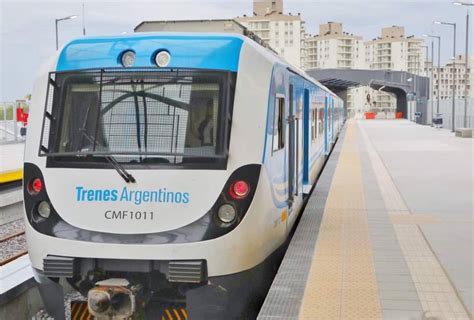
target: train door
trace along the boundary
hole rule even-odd
[[[331,141],[334,142],[335,140],[335,107],[335,103],[334,99],[330,99],[332,100],[331,107],[331,123],[332,121],[331,130]]]
[[[304,92],[303,115],[303,185],[309,184],[309,149],[310,139],[309,126],[311,119],[310,120],[309,103],[309,90],[305,88]]]
[[[294,89],[292,84],[290,84],[289,89],[289,105],[288,128],[288,140],[289,138],[288,145],[288,208],[290,214],[293,207],[294,199],[296,176],[296,147],[296,132],[295,128],[296,118],[295,114],[294,93]]]
[[[327,96],[325,97],[324,112],[324,146],[325,154],[327,155],[329,152],[329,106],[329,97]]]

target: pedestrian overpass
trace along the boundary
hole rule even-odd
[[[417,122],[422,123],[427,123],[427,119],[431,118],[431,110],[428,110],[429,88],[429,78],[402,71],[374,70],[342,69],[311,69],[306,71],[311,76],[340,96],[344,99],[348,88],[360,86],[367,86],[377,90],[395,94],[397,102],[396,108],[396,112],[402,112],[404,118],[411,118],[409,112],[408,106],[410,101],[414,101],[411,113],[418,112],[422,112]]]

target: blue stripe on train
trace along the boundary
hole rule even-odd
[[[111,68],[122,67],[120,60],[121,53],[127,50],[133,50],[136,54],[134,67],[156,67],[154,61],[154,54],[160,50],[166,50],[171,54],[170,68],[189,68],[219,70],[238,71],[240,53],[243,42],[243,37],[236,35],[175,34],[168,33],[152,34],[138,34],[125,36],[105,37],[89,37],[73,40],[64,47],[59,57],[57,65],[57,71],[100,68]]]

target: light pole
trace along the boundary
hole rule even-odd
[[[437,117],[439,117],[440,101],[440,85],[441,81],[440,76],[440,72],[441,68],[440,63],[440,54],[441,42],[441,38],[440,36],[432,35],[424,35],[422,36],[434,38],[438,39],[438,60],[437,83]]]
[[[421,61],[419,65],[420,69],[420,75],[426,73],[426,76],[428,76],[428,72],[429,52],[429,46],[425,45],[420,45],[420,48],[424,48],[425,50],[425,57],[424,66],[421,66]]]
[[[55,19],[55,25],[56,43],[56,49],[57,51],[59,46],[58,41],[58,22],[66,20],[74,19],[78,17],[76,15],[72,15],[63,18],[57,19]]]
[[[82,3],[82,22],[83,32],[83,36],[87,35],[86,34],[85,21],[85,9],[84,0]]]
[[[431,91],[430,97],[431,117],[431,126],[433,126],[434,108],[434,42],[432,39],[431,44],[431,58],[430,77],[430,93]]]
[[[455,130],[455,109],[456,87],[456,65],[455,61],[456,57],[456,23],[443,22],[439,21],[435,21],[434,23],[436,24],[443,25],[448,25],[453,27],[454,34],[453,35],[453,52],[452,73],[453,77],[452,90],[452,132],[456,131]]]
[[[410,111],[408,115],[408,119],[414,121],[415,123],[416,119],[415,121],[416,104],[417,104],[416,99],[416,84],[415,79],[416,75],[413,73],[411,74],[414,75],[406,80],[406,81],[410,83],[410,84],[412,95],[415,99],[415,104],[414,102],[413,110]],[[413,108],[408,108],[409,110]]]
[[[468,68],[469,68],[468,64],[469,58],[468,60],[469,50],[469,8],[467,9],[466,18],[466,45],[465,52],[466,50],[465,57],[465,82],[464,84],[465,88],[464,99],[465,97],[464,112],[464,116],[463,127],[467,129],[467,110],[468,102],[469,96],[468,98],[469,91],[467,87],[468,87],[469,75]],[[464,6],[474,6],[474,4],[460,1],[456,1],[452,3],[455,5]]]
[[[428,70],[429,62],[429,46],[425,45],[421,45],[420,48],[425,48],[426,51],[425,54],[424,72],[421,72],[423,75],[425,71],[426,72],[426,76],[429,76]],[[431,92],[432,78],[430,77],[428,92],[428,97],[426,103],[426,114],[428,114],[427,109],[428,111],[428,98],[429,100],[431,96]]]
[[[431,44],[431,58],[430,77],[431,81],[430,82],[431,100],[430,98],[431,112],[431,125],[433,126],[434,105],[434,42],[432,39]]]

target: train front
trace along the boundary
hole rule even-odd
[[[203,300],[225,296],[234,284],[228,286],[228,275],[237,274],[248,276],[245,272],[263,261],[277,244],[265,238],[264,210],[252,201],[258,186],[264,129],[252,124],[252,120],[264,122],[266,108],[249,109],[267,103],[267,96],[252,93],[256,84],[268,89],[269,81],[237,73],[246,62],[246,68],[260,67],[263,74],[269,74],[272,68],[252,53],[241,36],[177,34],[147,34],[122,37],[88,38],[73,41],[64,47],[36,82],[26,148],[24,170],[24,195],[29,253],[37,282],[48,313],[56,319],[64,318],[63,298],[65,281],[87,298],[89,311],[98,317],[124,318],[149,312],[142,307],[157,296],[163,301],[171,297],[178,306],[194,306],[199,309]],[[228,295],[224,309],[211,311],[220,317],[242,303],[230,303]],[[263,214],[243,219],[252,206]],[[247,93],[237,99],[237,90]],[[237,111],[237,100],[244,106]],[[252,279],[239,279],[242,284]],[[248,120],[238,122],[235,117]]]

